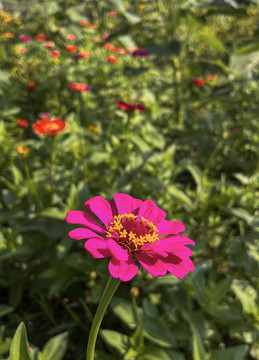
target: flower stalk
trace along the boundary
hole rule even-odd
[[[110,276],[102,297],[96,312],[92,325],[89,336],[87,348],[86,360],[94,360],[95,348],[96,341],[97,337],[103,317],[108,306],[112,298],[120,283],[120,279]]]

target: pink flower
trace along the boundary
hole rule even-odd
[[[132,52],[132,56],[137,57],[137,56],[144,57],[145,57],[150,55],[149,51],[142,49],[138,49]]]
[[[91,90],[92,89],[85,84],[83,83],[72,83],[68,85],[70,86],[69,87],[74,90],[82,92],[87,92]]]
[[[58,50],[54,50],[50,52],[50,55],[54,57],[59,57],[60,56],[60,52]]]
[[[46,112],[43,112],[39,114],[40,119],[50,119],[51,118],[51,114]]]
[[[43,44],[44,47],[54,47],[55,46],[55,42],[53,41],[45,41]]]
[[[87,212],[81,211],[68,211],[65,222],[73,224],[83,225],[69,232],[69,237],[75,240],[86,239],[85,248],[95,258],[100,258],[111,257],[109,264],[109,272],[114,278],[118,278],[123,281],[129,281],[138,273],[138,266],[135,260],[141,265],[153,276],[165,275],[169,272],[182,279],[188,272],[194,270],[194,265],[190,258],[192,251],[184,245],[194,245],[195,243],[183,235],[178,234],[186,229],[181,222],[165,220],[166,213],[161,209],[151,200],[142,201],[134,198],[126,194],[118,193],[114,195],[114,201],[108,201],[101,197],[97,196],[87,201],[85,205]],[[93,217],[96,216],[102,223],[102,224]]]
[[[117,18],[117,13],[113,12],[109,12],[107,15],[108,17],[113,18]]]
[[[109,35],[107,33],[103,33],[102,37],[103,39],[107,39]]]
[[[30,40],[32,39],[28,36],[22,35],[19,37],[21,41],[26,42],[32,41]]]

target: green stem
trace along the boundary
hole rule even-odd
[[[120,280],[111,276],[110,276],[109,280],[107,284],[100,302],[95,315],[90,332],[88,342],[87,349],[86,360],[94,360],[95,348],[96,341],[100,326],[105,312],[114,294],[120,283]]]
[[[24,163],[24,167],[25,171],[29,184],[30,188],[34,195],[36,200],[37,201],[39,206],[41,210],[44,210],[44,207],[40,198],[37,191],[35,186],[31,178],[30,173],[28,167],[26,163]]]

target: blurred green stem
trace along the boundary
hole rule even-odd
[[[30,189],[34,195],[36,200],[38,204],[42,211],[43,209],[44,211],[44,207],[40,198],[37,191],[35,186],[31,178],[30,173],[28,167],[26,163],[24,163],[25,172],[28,180]]]
[[[112,298],[120,283],[120,280],[111,276],[110,276],[102,297],[96,312],[92,325],[89,336],[87,348],[86,360],[94,360],[95,348],[96,341],[99,330],[103,317],[108,306]]]

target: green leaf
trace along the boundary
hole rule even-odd
[[[158,318],[151,318],[147,317],[143,319],[143,326],[144,336],[153,343],[162,347],[169,348],[176,346],[176,342],[173,336],[173,335],[169,329],[166,324],[165,324]]]
[[[66,211],[64,209],[60,209],[56,207],[50,207],[45,209],[39,213],[38,214],[39,217],[44,217],[51,218],[55,219],[64,220],[66,216]]]
[[[205,28],[203,32],[198,32],[197,35],[199,38],[203,40],[206,44],[207,45],[217,50],[222,54],[226,52],[226,49],[224,45],[218,37],[212,32],[210,32],[208,28]]]
[[[4,304],[0,304],[0,318],[12,312],[15,309],[12,307]]]
[[[206,358],[206,354],[205,349],[200,336],[198,332],[196,330],[193,334],[193,360],[203,360]]]
[[[233,54],[230,58],[230,65],[229,65],[235,77],[240,78],[251,78],[254,68],[258,65],[259,61],[259,51],[255,51],[250,53],[241,55],[237,55]]]
[[[13,339],[11,344],[9,360],[31,360],[31,356],[30,355],[28,346],[26,329],[25,324],[21,322],[16,331]]]
[[[243,280],[240,280],[234,279],[232,283],[231,287],[239,301],[241,302],[243,310],[246,313],[254,313],[254,312],[256,308],[257,293],[255,289],[253,287]]]
[[[128,336],[119,332],[111,330],[101,330],[100,333],[106,343],[109,347],[114,348],[122,355],[127,351],[128,345]]]
[[[131,302],[123,299],[121,298],[114,298],[111,303],[111,307],[113,312],[130,328],[132,329],[136,327],[136,321],[133,310]]]
[[[189,208],[193,208],[193,203],[191,199],[181,190],[177,187],[172,185],[173,186],[168,186],[167,189],[168,193],[174,197],[175,198],[186,204]]]
[[[39,360],[59,360],[63,359],[63,357],[66,351],[68,343],[68,333],[66,332],[61,334],[60,334],[50,339],[45,345],[42,351],[39,355]]]
[[[234,346],[223,350],[218,352],[216,356],[213,360],[244,360],[246,359],[246,355],[248,351],[249,348],[248,345],[237,345],[239,346]]]

